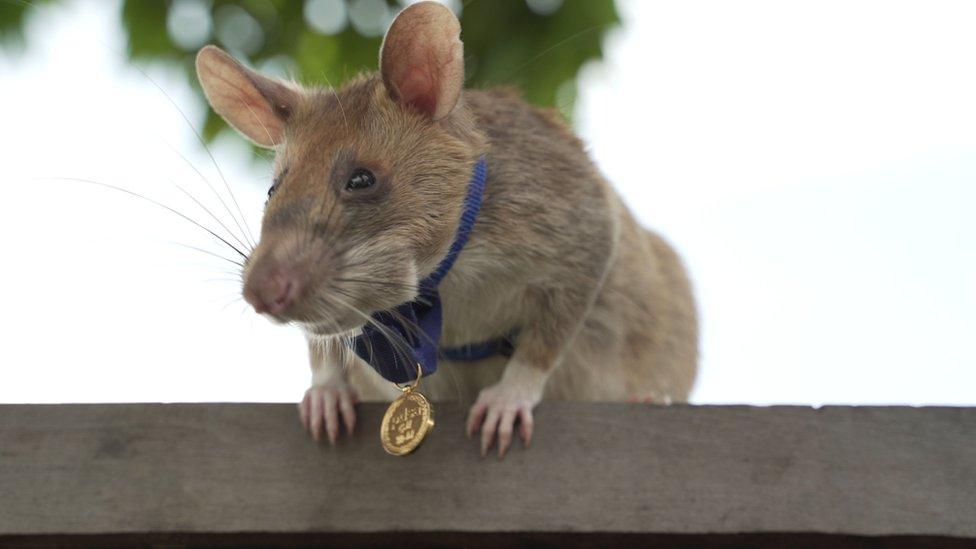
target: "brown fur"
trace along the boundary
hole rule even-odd
[[[511,90],[465,91],[465,108],[471,111],[491,145],[488,156],[489,180],[481,215],[467,247],[440,288],[445,306],[444,346],[478,342],[507,334],[512,328],[538,324],[540,343],[528,360],[542,368],[553,368],[558,357],[560,364],[546,384],[546,399],[623,400],[634,396],[649,397],[658,402],[686,401],[695,377],[697,358],[697,320],[688,280],[677,254],[657,235],[641,228],[592,165],[579,141],[554,112],[529,106]],[[442,364],[443,375],[424,382],[434,399],[474,398],[481,388],[497,382],[507,361],[497,358],[478,363]],[[367,397],[379,399],[397,394],[367,366],[355,378]],[[569,341],[574,326],[582,321],[582,329]],[[598,288],[604,269],[608,270],[604,285]]]
[[[246,283],[257,285],[282,270],[301,280],[301,297],[278,320],[299,322],[310,335],[314,387],[345,387],[345,376],[365,399],[387,399],[399,393],[362,362],[346,353],[337,338],[356,332],[371,312],[388,309],[415,297],[416,284],[443,259],[457,228],[466,187],[477,159],[486,154],[489,172],[482,210],[468,243],[440,287],[444,310],[443,346],[481,342],[519,330],[514,357],[459,364],[443,363],[439,374],[424,382],[425,391],[435,400],[480,397],[474,421],[499,421],[499,437],[506,437],[505,413],[531,424],[531,408],[540,399],[623,400],[636,397],[665,403],[686,400],[694,381],[697,361],[697,321],[689,282],[677,255],[660,237],[640,227],[589,159],[581,142],[554,112],[529,106],[512,90],[460,91],[463,67],[454,28],[420,32],[454,18],[445,9],[424,2],[407,9],[393,26],[432,37],[431,53],[417,40],[387,35],[379,74],[367,74],[337,90],[300,90],[250,73],[233,83],[245,89],[226,91],[224,82],[209,82],[208,97],[246,97],[240,108],[223,103],[218,112],[257,142],[256,128],[280,127],[275,167],[281,183],[267,205],[260,243],[246,263]],[[367,191],[344,191],[343,184],[356,166],[373,170],[379,182]],[[231,59],[213,47],[201,52],[201,79],[214,62],[226,73]],[[276,108],[254,113],[254,94],[262,95]],[[351,395],[341,389],[327,406]]]

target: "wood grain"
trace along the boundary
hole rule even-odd
[[[435,406],[437,423],[429,440],[413,455],[400,459],[383,453],[377,436],[383,405],[361,405],[358,433],[335,448],[313,442],[300,430],[294,405],[240,404],[0,405],[0,540],[36,541],[66,535],[130,536],[275,534],[374,536],[396,532],[419,534],[546,534],[683,536],[800,533],[834,536],[903,536],[895,539],[976,539],[976,409],[881,407],[706,407],[552,403],[541,406],[536,415],[537,437],[530,449],[515,448],[503,461],[479,456],[476,443],[462,436],[463,408],[449,403]]]

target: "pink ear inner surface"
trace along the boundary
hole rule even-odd
[[[436,112],[437,102],[437,95],[432,80],[429,75],[422,70],[414,68],[404,72],[397,86],[402,101],[422,112],[432,115]]]
[[[246,68],[224,52],[209,45],[200,51],[196,63],[198,75],[206,96],[215,111],[236,129],[259,145],[272,147],[280,143],[284,132],[285,121],[291,110],[291,105],[298,100],[298,93],[284,84],[258,74]]]
[[[457,103],[463,83],[463,47],[459,39],[460,25],[451,11],[442,5],[430,2],[421,2],[405,9],[396,19],[385,37],[381,52],[380,65],[383,79],[391,98],[416,110],[436,120],[448,115]]]

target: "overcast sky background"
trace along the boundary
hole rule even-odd
[[[976,101],[976,2],[670,2],[620,1],[625,26],[608,37],[606,60],[585,68],[575,122],[598,164],[644,223],[668,236],[686,259],[697,289],[703,326],[701,375],[692,398],[695,403],[847,403],[976,404]],[[89,178],[144,193],[205,218],[170,182],[182,184],[216,209],[216,202],[180,153],[222,190],[221,178],[176,108],[147,77],[125,62],[116,2],[79,1],[35,11],[28,29],[29,50],[22,56],[0,56],[0,143],[5,171],[0,213],[1,287],[0,402],[189,401],[295,401],[309,381],[305,344],[298,330],[276,327],[245,308],[229,265],[176,243],[216,250],[205,234],[165,211],[114,191],[49,177]],[[268,182],[268,165],[251,163],[239,138],[225,138],[212,147],[221,170],[256,231]],[[197,125],[204,109],[177,72],[150,66],[146,72]]]

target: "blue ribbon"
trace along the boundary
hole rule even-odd
[[[395,383],[407,383],[417,378],[417,367],[419,363],[423,377],[436,373],[439,351],[438,347],[442,329],[442,307],[437,287],[450,270],[467,241],[481,208],[487,173],[486,159],[482,156],[475,166],[473,176],[469,183],[458,230],[449,250],[434,272],[419,283],[418,299],[400,305],[392,310],[373,313],[372,322],[363,327],[361,334],[354,339],[353,346],[355,353],[369,364],[384,378]],[[511,350],[493,342],[444,351],[445,356],[453,360],[474,360]]]

